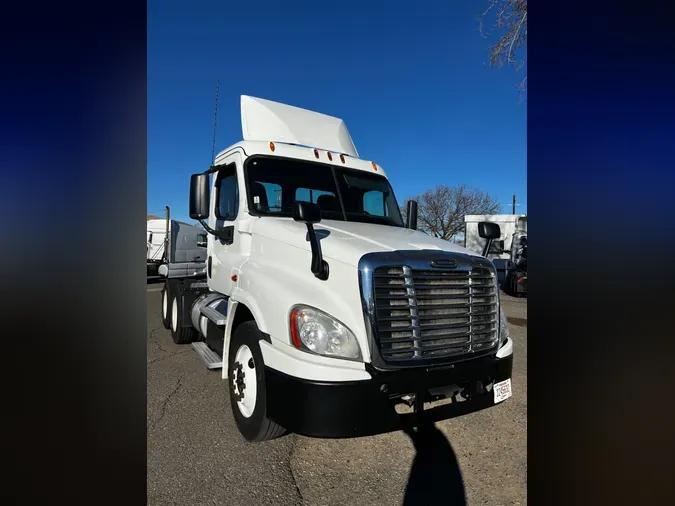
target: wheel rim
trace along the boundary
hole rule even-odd
[[[237,350],[233,366],[232,384],[239,411],[244,417],[248,418],[252,415],[255,408],[257,396],[257,378],[255,369],[255,365],[252,353],[248,346],[243,345]]]
[[[178,314],[177,299],[174,299],[172,307],[172,328],[174,332],[177,332],[178,324]]]
[[[162,293],[162,315],[165,320],[166,320],[167,316],[167,308],[168,304],[167,297],[167,293],[165,289]]]

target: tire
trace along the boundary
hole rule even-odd
[[[172,291],[168,279],[165,283],[161,293],[162,297],[161,307],[162,321],[164,328],[168,330],[171,329],[171,320],[169,308],[170,308],[169,302],[172,298]]]
[[[192,326],[188,327],[183,327],[183,303],[182,292],[179,288],[175,290],[172,290],[171,297],[172,302],[170,307],[171,311],[170,320],[171,323],[170,328],[173,340],[175,344],[188,344],[195,341],[197,336],[197,331]]]
[[[515,278],[511,272],[508,277],[508,281],[507,286],[508,284],[508,289],[507,294],[510,296],[515,297],[516,295],[515,289],[514,278]]]
[[[238,430],[247,441],[254,442],[266,441],[280,437],[286,433],[286,429],[266,417],[266,396],[264,364],[259,342],[263,337],[253,320],[241,324],[236,329],[230,341],[228,358],[229,370],[228,386],[231,408]]]

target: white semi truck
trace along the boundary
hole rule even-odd
[[[243,140],[218,154],[212,167],[190,178],[190,217],[201,222],[209,234],[204,279],[174,278],[166,280],[162,295],[162,316],[176,343],[191,343],[211,370],[220,368],[228,389],[234,420],[246,441],[263,441],[290,431],[309,436],[335,438],[371,435],[417,425],[422,417],[438,421],[494,406],[510,397],[513,345],[500,303],[495,267],[490,261],[455,244],[416,231],[417,203],[409,203],[407,224],[403,222],[394,193],[381,165],[360,159],[343,120],[271,101],[241,96]],[[488,241],[499,236],[499,226],[484,223],[480,234]],[[401,415],[395,407],[406,402],[413,410]],[[430,408],[429,402],[443,399],[446,404]]]

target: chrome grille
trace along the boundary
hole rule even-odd
[[[429,360],[463,356],[492,349],[498,343],[498,304],[495,275],[491,268],[483,265],[448,271],[428,270],[415,270],[407,266],[389,266],[375,268],[373,275],[374,302],[376,334],[382,358],[389,363],[393,363],[421,359]]]

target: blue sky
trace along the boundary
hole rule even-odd
[[[294,2],[245,2],[148,0],[148,212],[159,213],[169,204],[175,217],[187,220],[189,175],[207,169],[211,160],[215,82],[220,80],[216,153],[241,139],[239,104],[242,93],[318,111],[344,119],[362,158],[377,161],[388,174],[399,201],[440,184],[466,184],[488,191],[504,204],[503,212],[510,212],[512,193],[518,197],[518,212],[526,212],[526,104],[519,101],[513,85],[524,77],[510,69],[491,69],[487,64],[488,47],[494,40],[480,37],[476,16],[484,6],[485,0],[415,3],[416,9],[382,2],[344,2],[328,5]]]

